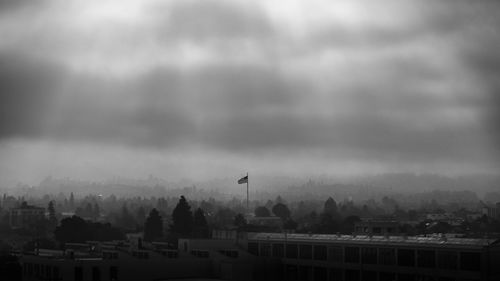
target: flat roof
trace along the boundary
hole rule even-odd
[[[456,246],[479,247],[487,246],[494,243],[496,239],[461,238],[443,238],[436,236],[429,236],[425,237],[419,236],[385,236],[353,235],[319,234],[300,234],[296,233],[286,234],[286,239],[284,233],[248,233],[248,240],[271,241],[278,241],[282,242],[286,240],[288,242],[310,242],[333,243],[350,243],[387,245],[392,244],[412,246],[416,245],[423,246],[446,246],[451,247]]]

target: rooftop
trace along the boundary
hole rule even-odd
[[[498,240],[494,239],[461,238],[445,238],[435,235],[425,237],[419,236],[385,236],[353,235],[320,234],[299,234],[295,233],[291,234],[286,234],[286,239],[284,233],[248,233],[248,239],[251,240],[285,241],[285,239],[289,242],[319,242],[348,243],[371,244],[382,244],[386,245],[391,244],[416,245],[437,246],[446,246],[450,247],[455,246],[483,247],[492,244]]]

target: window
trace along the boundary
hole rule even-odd
[[[378,251],[378,263],[382,265],[392,265],[396,264],[396,260],[395,249],[387,248],[379,248]]]
[[[45,267],[45,272],[47,279],[51,279],[52,277],[52,271],[51,266],[47,265]]]
[[[249,243],[248,244],[248,251],[249,253],[254,255],[258,255],[258,243],[251,242]]]
[[[331,268],[329,272],[329,281],[341,281],[343,280],[342,269],[335,268]]]
[[[379,281],[392,281],[396,280],[396,275],[395,273],[385,272],[379,272]]]
[[[377,248],[362,248],[362,263],[365,264],[377,264]]]
[[[280,257],[278,258],[284,257],[284,245],[282,244],[274,244],[272,245],[273,257]]]
[[[295,258],[295,260],[298,256],[298,248],[297,244],[287,244],[286,247],[286,257],[289,258]]]
[[[346,247],[345,250],[345,262],[348,263],[359,263],[360,258],[359,247]]]
[[[174,250],[168,250],[163,252],[163,255],[170,259],[173,259],[178,258],[178,252]]]
[[[114,266],[111,266],[109,269],[109,271],[110,281],[117,281],[118,279],[118,267]]]
[[[193,250],[192,249],[191,254],[199,258],[209,258],[209,253],[208,251],[200,250]]]
[[[100,268],[98,267],[92,267],[92,281],[101,281],[101,275]]]
[[[309,275],[310,277],[311,271],[311,267],[307,266],[299,266],[298,271],[298,280],[302,281],[306,281],[310,280]]]
[[[399,249],[398,252],[398,265],[401,266],[415,266],[415,252],[414,250],[406,249]]]
[[[323,245],[315,245],[314,248],[314,260],[326,260],[327,258],[327,247]]]
[[[378,234],[382,233],[381,227],[375,227],[374,226],[373,231],[374,234]]]
[[[415,281],[415,278],[416,276],[412,274],[398,274],[398,281]]]
[[[260,256],[269,257],[271,256],[271,244],[267,243],[261,243],[260,246]]]
[[[375,271],[362,271],[361,273],[362,277],[362,281],[376,281],[377,279],[377,272]]]
[[[238,256],[238,251],[232,250],[219,250],[218,252],[228,257],[233,258],[237,258]]]
[[[316,281],[327,281],[327,269],[323,267],[314,267],[314,276],[313,280]]]
[[[299,248],[299,253],[300,259],[312,259],[312,245],[300,245]]]
[[[345,280],[348,281],[359,281],[360,279],[360,272],[357,270],[346,270],[345,273]]]
[[[456,252],[450,251],[438,251],[437,254],[437,262],[438,268],[443,269],[457,269],[458,261],[458,256]]]
[[[75,267],[74,270],[74,280],[77,281],[83,281],[83,268],[81,267]]]
[[[435,251],[429,250],[418,250],[417,253],[417,263],[419,267],[432,268],[436,267],[435,266]]]
[[[59,267],[54,266],[53,268],[52,266],[52,273],[53,279],[58,280],[59,278]]]
[[[338,262],[342,262],[343,260],[343,258],[342,247],[338,246],[332,246],[328,247],[328,260],[331,261]]]
[[[294,281],[292,280],[297,280],[298,276],[298,273],[297,266],[293,265],[286,265],[286,276],[285,274],[286,280],[289,280]]]
[[[481,255],[480,253],[468,252],[464,252],[460,253],[460,268],[461,270],[474,271],[480,271],[481,265]]]

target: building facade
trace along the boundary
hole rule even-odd
[[[37,223],[41,222],[45,217],[45,208],[38,207],[29,205],[24,201],[19,207],[11,208],[9,214],[9,223],[12,228],[31,228],[35,227]]]
[[[425,237],[350,235],[289,234],[269,233],[249,234],[247,248],[249,252],[265,259],[276,262],[283,273],[283,280],[354,281],[363,281],[367,280],[376,281],[419,281],[424,280],[447,281],[500,280],[500,246],[498,241],[482,239],[447,238],[440,236]]]
[[[191,278],[214,278],[245,281],[258,280],[351,281],[482,281],[500,280],[500,241],[491,239],[446,238],[445,236],[410,237],[404,236],[345,235],[278,233],[242,233],[219,231],[210,239],[179,239],[177,248],[173,249],[168,243],[133,243],[129,241],[105,242],[90,242],[79,244],[67,244],[65,251],[41,250],[22,256],[23,280],[129,281],[142,280],[161,280]]]

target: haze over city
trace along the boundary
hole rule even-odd
[[[496,174],[499,167],[499,57],[499,3],[494,1],[288,1],[208,1],[0,1],[0,184],[9,186],[19,182],[38,185],[46,176],[102,181],[118,177],[145,178],[151,174],[172,181],[187,179],[199,181],[221,178],[236,178],[248,172],[257,178],[270,175],[308,178],[317,176],[362,175],[403,172],[453,175],[476,174]]]
[[[205,281],[500,281],[500,1],[490,0],[146,0],[45,0],[0,0],[0,280],[5,281],[155,281],[166,280]]]

